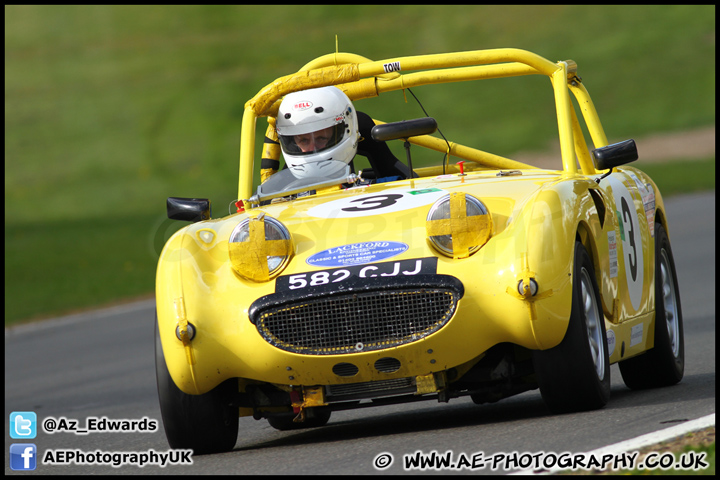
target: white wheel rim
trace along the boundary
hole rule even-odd
[[[665,316],[664,320],[667,328],[669,341],[674,357],[678,358],[679,352],[679,322],[675,294],[676,290],[670,268],[670,263],[666,251],[663,249],[660,256],[661,289],[662,301],[664,308]],[[664,319],[658,319],[659,322]]]
[[[599,318],[596,298],[591,279],[587,270],[582,267],[580,280],[581,284],[581,299],[583,311],[587,329],[588,341],[595,368],[598,378],[602,380],[605,376],[605,346],[603,340],[601,327],[603,319]]]

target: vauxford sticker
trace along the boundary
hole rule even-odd
[[[390,258],[405,252],[409,247],[406,243],[386,241],[377,241],[373,242],[363,242],[335,247],[313,254],[305,261],[309,266],[338,267],[376,262]]]

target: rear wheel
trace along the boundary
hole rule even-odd
[[[678,285],[674,262],[669,240],[663,226],[658,223],[655,227],[655,294],[656,310],[654,326],[654,347],[647,352],[619,363],[620,371],[624,382],[629,388],[638,389],[668,386],[678,383],[684,375],[684,339],[683,324]]]
[[[191,449],[197,454],[218,453],[232,450],[236,442],[238,434],[238,409],[230,405],[234,394],[238,391],[237,379],[226,380],[211,391],[201,395],[190,395],[183,392],[176,386],[170,375],[165,361],[156,320],[155,335],[156,368],[158,392],[162,417],[168,443],[172,449]]]
[[[582,243],[576,242],[575,246],[571,314],[567,330],[563,341],[555,347],[547,350],[533,352],[533,362],[542,397],[549,409],[555,413],[560,413],[595,409],[603,407],[608,401],[610,394],[610,373],[606,334],[604,319],[599,301],[600,297],[590,257]]]

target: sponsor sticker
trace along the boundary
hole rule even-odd
[[[616,230],[608,231],[608,240],[609,262],[609,272],[610,278],[616,278],[618,275],[618,258],[617,249]]]
[[[420,195],[428,193],[438,192],[442,192],[442,190],[437,188],[432,187],[430,188],[420,189],[416,190],[412,190],[408,191],[408,194],[413,195]]]
[[[635,174],[635,173],[631,171],[627,171],[628,176],[634,181],[641,195],[642,196],[646,195],[647,191],[645,186]]]
[[[608,329],[606,333],[607,334],[607,338],[608,356],[612,356],[614,352],[615,347],[616,343],[616,338],[613,330],[609,329]]]
[[[643,195],[642,199],[648,224],[649,232],[651,237],[654,237],[654,228],[655,206],[655,195],[651,185],[648,185],[647,195]]]
[[[306,261],[309,266],[331,267],[338,267],[363,264],[375,262],[390,258],[405,252],[409,247],[406,243],[386,241],[376,241],[372,242],[362,242],[335,247],[318,252],[310,256]]]
[[[638,344],[642,342],[643,336],[643,323],[636,325],[631,328],[631,332],[630,347]]]
[[[642,201],[647,219],[650,236],[654,238],[654,223],[655,201],[655,197],[654,190],[651,184],[643,184],[639,178],[632,172],[628,172],[628,174],[633,180],[637,186],[642,199]]]

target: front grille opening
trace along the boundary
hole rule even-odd
[[[333,373],[339,376],[344,377],[351,377],[355,375],[359,372],[359,368],[351,363],[339,363],[334,365],[332,369]]]
[[[380,372],[387,373],[391,373],[395,372],[400,369],[401,363],[398,359],[390,357],[385,357],[376,361],[374,365],[376,370]]]
[[[272,306],[260,312],[255,323],[260,333],[266,341],[281,349],[297,353],[321,355],[366,352],[406,344],[423,338],[444,326],[454,313],[459,295],[455,290],[448,288],[414,288],[383,291],[373,291],[307,299],[276,307]]]

